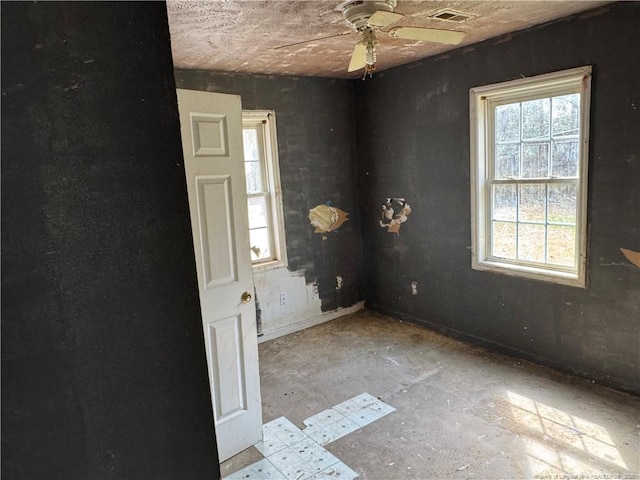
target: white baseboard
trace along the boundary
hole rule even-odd
[[[360,301],[352,306],[322,313],[321,315],[309,318],[271,331],[265,332],[260,336],[258,338],[258,343],[262,343],[286,335],[314,326],[333,320],[340,317],[354,313],[363,309],[364,307],[364,301]]]

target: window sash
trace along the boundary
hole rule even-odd
[[[576,271],[579,260],[577,245],[577,237],[574,241],[574,255],[573,266],[567,266],[556,263],[549,262],[548,258],[549,240],[549,227],[572,227],[577,230],[573,235],[577,234],[578,203],[579,193],[578,195],[579,178],[559,179],[550,178],[546,179],[539,179],[495,179],[487,180],[486,196],[485,201],[488,208],[485,229],[488,233],[484,256],[488,261],[502,262],[514,265],[525,265],[571,273]],[[521,205],[519,187],[525,185],[567,185],[576,186],[576,222],[561,222],[549,220],[549,190],[545,188],[544,220],[520,220],[520,211]],[[518,256],[520,236],[518,226],[523,225],[531,225],[544,226],[545,230],[544,251],[545,262],[540,262],[524,259],[499,256],[494,254],[494,235],[493,230],[494,222],[508,223],[516,226],[516,257]],[[511,185],[516,185],[515,220],[496,218],[494,200],[494,186]]]

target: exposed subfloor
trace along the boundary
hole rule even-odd
[[[305,428],[304,420],[365,392],[396,409],[392,412],[323,446],[362,479],[609,479],[640,479],[640,398],[526,362],[463,343],[414,325],[371,312],[364,311],[261,344],[259,351],[264,423],[284,416],[301,429]],[[253,447],[221,464],[223,478],[264,458]]]

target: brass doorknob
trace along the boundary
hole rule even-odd
[[[241,295],[241,299],[242,303],[246,303],[245,304],[250,302],[252,298],[252,296],[250,292],[245,292]]]

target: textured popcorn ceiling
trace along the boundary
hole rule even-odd
[[[282,0],[221,0],[205,1],[167,0],[167,6],[174,63],[175,68],[251,73],[302,75],[343,78],[353,78],[362,75],[362,71],[348,73],[347,69],[352,51],[360,36],[346,22],[337,7],[342,2],[321,0],[288,1]],[[611,2],[595,1],[399,1],[395,11],[406,16],[393,26],[415,26],[464,31],[467,35],[461,45],[453,46],[395,39],[380,33],[377,49],[378,71],[482,41],[486,39],[539,24],[574,13],[592,9]],[[461,23],[431,18],[434,13],[445,8],[472,14],[478,16]],[[337,34],[343,35],[279,49],[275,47]]]

